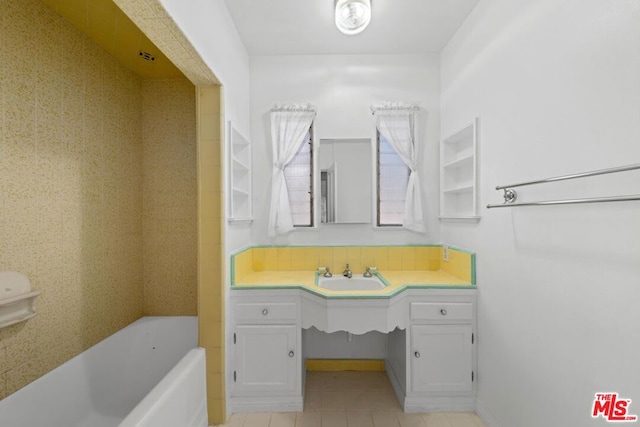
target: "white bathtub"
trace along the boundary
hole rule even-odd
[[[111,427],[115,426],[194,427],[207,427],[204,349],[197,348],[197,319],[193,317],[143,317],[15,393],[0,401],[0,427]]]

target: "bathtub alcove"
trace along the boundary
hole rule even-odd
[[[143,317],[102,341],[8,397],[0,402],[0,426],[79,427],[142,427],[146,426],[161,427],[207,427],[207,417],[204,349],[197,347],[197,317]]]

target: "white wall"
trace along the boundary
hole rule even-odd
[[[439,55],[315,55],[311,56],[275,56],[251,57],[250,77],[251,93],[251,136],[253,144],[253,183],[255,219],[252,229],[252,243],[257,244],[378,244],[439,242],[439,227],[437,222],[438,202],[438,144],[440,120],[439,115]],[[422,144],[423,192],[428,231],[426,235],[402,230],[374,231],[371,225],[326,225],[313,229],[299,229],[270,241],[267,235],[267,224],[269,208],[272,160],[270,136],[269,111],[274,103],[309,102],[316,106],[318,112],[315,124],[315,139],[374,137],[375,127],[369,106],[384,101],[418,101],[422,108],[419,123],[419,140]]]
[[[223,87],[224,114],[226,123],[230,122],[244,136],[250,140],[250,111],[249,57],[223,0],[159,0],[221,83]],[[225,246],[228,254],[250,243],[250,230],[247,223],[233,226],[228,226],[225,235]]]
[[[633,400],[630,413],[640,413],[640,202],[482,210],[479,225],[442,225],[442,241],[477,250],[479,299],[479,410],[490,427],[592,426],[608,424],[590,417],[595,392],[611,391]],[[625,0],[481,0],[442,54],[442,134],[448,134],[477,115],[480,119],[480,197],[482,205],[501,202],[501,193],[492,189],[497,185],[640,162],[640,2]],[[522,200],[550,199],[640,193],[640,171],[519,189]]]

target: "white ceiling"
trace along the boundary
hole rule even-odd
[[[335,0],[225,0],[227,6],[248,52],[251,55],[356,54],[425,53],[440,52],[479,0],[372,0],[372,21],[362,34],[347,36],[339,32],[334,23],[333,6]]]

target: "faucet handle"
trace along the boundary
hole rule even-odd
[[[372,267],[366,266],[365,268],[365,272],[363,273],[363,277],[372,277],[371,268]]]
[[[326,267],[324,273],[323,272],[323,277],[329,278],[332,277],[332,273],[330,271],[329,267]]]

